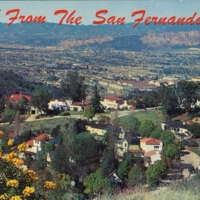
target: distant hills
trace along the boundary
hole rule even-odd
[[[81,46],[96,46],[102,48],[126,49],[129,50],[156,49],[165,48],[194,47],[198,47],[200,44],[200,26],[196,25],[148,25],[140,24],[136,27],[132,28],[133,23],[129,23],[122,25],[59,25],[56,23],[34,24],[22,24],[20,23],[9,26],[5,23],[0,23],[0,44],[8,44],[13,45],[15,44],[29,46],[54,46],[68,48],[66,47]]]

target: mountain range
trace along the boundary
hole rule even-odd
[[[53,46],[62,48],[86,46],[93,46],[101,48],[108,48],[132,50],[155,49],[172,48],[195,47],[199,47],[200,43],[200,26],[196,25],[154,25],[152,24],[148,25],[140,24],[134,28],[132,27],[132,23],[129,23],[122,25],[59,25],[55,23],[35,24],[22,24],[20,23],[9,26],[5,23],[0,23],[0,46],[2,49],[2,45],[17,45],[37,47],[44,46]]]

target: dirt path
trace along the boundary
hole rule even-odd
[[[181,151],[185,154],[182,156],[181,157],[181,163],[184,164],[188,165],[191,164],[194,168],[194,169],[198,168],[198,167],[200,164],[200,157],[198,155],[191,151],[187,150],[185,150]],[[189,178],[190,176],[190,174],[187,169],[183,169],[182,175],[183,173],[184,178]]]

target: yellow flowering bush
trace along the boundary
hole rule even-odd
[[[22,193],[24,196],[31,196],[35,191],[34,187],[30,187],[29,186],[25,187],[25,188]]]
[[[14,158],[11,160],[13,164],[17,167],[24,165],[24,160],[18,158]]]
[[[56,188],[56,184],[50,181],[46,181],[45,183],[44,181],[44,187],[45,189],[54,190]]]
[[[24,168],[23,171],[25,175],[27,183],[28,182],[32,182],[30,183],[38,181],[38,177],[36,176],[36,172],[32,170],[28,170],[27,168]]]
[[[6,196],[3,194],[1,195],[0,196],[0,200],[6,200]]]
[[[13,180],[8,180],[6,184],[6,186],[11,187],[17,187],[15,188],[19,187],[19,181],[15,179],[11,179]]]
[[[18,151],[24,152],[24,150],[25,152],[28,147],[28,144],[24,143],[23,143],[19,145],[18,144],[17,150],[18,148]]]
[[[0,130],[0,138],[3,137],[3,133],[4,135],[3,131]]]
[[[44,199],[49,198],[44,194],[46,193],[46,189],[52,190],[56,188],[56,184],[55,183],[46,181],[47,182],[40,181],[35,171],[25,168],[21,169],[20,165],[21,166],[24,165],[24,160],[18,158],[18,154],[16,154],[20,151],[24,151],[27,149],[28,145],[24,143],[19,145],[16,152],[13,151],[7,154],[3,155],[3,151],[0,151],[0,189],[1,187],[0,196],[0,200],[19,200],[32,199],[36,199],[40,198],[41,200]],[[34,188],[32,184],[36,182],[37,180],[38,182],[36,185],[37,189]],[[12,140],[8,140],[8,146],[12,144]]]
[[[13,139],[9,139],[7,143],[8,146],[13,146],[14,142],[14,140]]]
[[[17,154],[15,152],[11,152],[11,153],[5,155],[4,157],[7,162],[12,161],[12,159],[17,158]]]
[[[21,197],[16,195],[17,196],[12,196],[10,200],[22,200],[22,198]]]

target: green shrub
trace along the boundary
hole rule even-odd
[[[64,111],[59,114],[61,116],[69,116],[71,114],[67,111]]]

